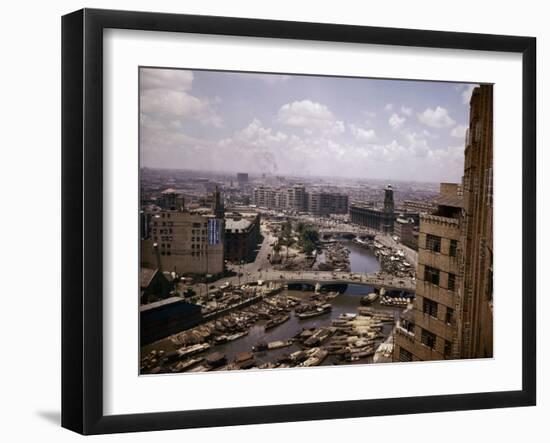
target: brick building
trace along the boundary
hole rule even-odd
[[[370,204],[352,204],[349,209],[350,219],[351,222],[358,225],[367,227],[371,229],[387,233],[392,233],[394,229],[395,213],[393,194],[393,190],[390,184],[384,189],[384,203],[383,208],[377,208]]]
[[[260,230],[260,215],[255,213],[239,213],[235,214],[227,215],[225,221],[225,256],[226,260],[236,263],[243,261],[247,262],[253,260],[255,256],[255,252],[261,239]]]
[[[492,86],[484,85],[474,89],[470,104],[470,124],[466,139],[463,186],[447,183],[441,184],[441,194],[436,203],[438,209],[432,214],[420,214],[419,250],[416,297],[413,310],[406,313],[395,330],[393,361],[430,360],[492,357],[493,347],[492,219]]]

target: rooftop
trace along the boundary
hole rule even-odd
[[[241,232],[246,230],[250,227],[252,223],[248,220],[244,218],[238,219],[234,219],[228,218],[225,223],[225,227],[226,231]]]
[[[463,206],[463,200],[457,195],[451,195],[448,194],[444,195],[440,195],[435,201],[437,205],[441,206],[445,206],[457,208],[462,208]]]
[[[158,270],[156,269],[146,268],[142,267],[140,270],[140,288],[144,288],[148,287]]]

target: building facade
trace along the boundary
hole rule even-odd
[[[260,214],[252,213],[254,214],[232,214],[226,216],[225,225],[225,259],[234,263],[247,262],[253,260],[261,238],[260,231]]]
[[[431,202],[421,201],[409,200],[405,200],[402,204],[402,209],[407,212],[416,213],[430,213],[434,211],[436,206]]]
[[[463,309],[464,314],[461,323],[461,349],[463,358],[492,357],[493,353],[493,167],[493,89],[491,85],[482,85],[473,90],[470,105],[470,122],[466,137],[464,184],[464,215],[465,221],[462,232],[462,241],[465,247],[463,264],[464,268]]]
[[[315,215],[344,214],[348,212],[348,196],[344,194],[334,193],[319,191],[308,192],[303,185],[296,185],[289,188],[274,188],[262,186],[254,188],[252,201],[254,205],[263,208],[277,210],[284,210],[298,212],[308,212]]]
[[[384,191],[384,203],[382,209],[374,207],[374,205],[361,203],[353,204],[349,206],[350,221],[355,224],[386,233],[393,233],[394,228],[395,214],[394,210],[395,208],[393,196],[393,188],[389,184]]]
[[[240,188],[243,188],[247,186],[249,181],[249,178],[248,173],[237,173],[237,181]]]
[[[316,191],[308,193],[308,207],[307,209],[308,213],[318,216],[333,214],[346,214],[348,211],[348,196],[345,194],[324,192],[322,191]]]
[[[210,215],[206,216],[185,211],[163,211],[153,213],[151,225],[151,236],[141,242],[141,261],[143,266],[150,267],[183,275],[188,274],[204,275],[209,274],[218,274],[224,271],[224,220]]]
[[[458,257],[461,229],[460,223],[462,214],[461,201],[457,196],[454,200],[448,199],[437,210],[434,214],[421,214],[418,241],[418,262],[416,282],[416,296],[413,308],[413,315],[395,328],[395,346],[394,359],[398,361],[434,360],[456,358],[456,347],[458,331],[455,314],[458,302],[458,293],[461,282]]]
[[[442,184],[436,212],[432,214],[421,214],[420,225],[416,296],[413,310],[403,317],[395,329],[393,361],[426,360],[493,357],[493,309],[492,158],[492,85],[483,85],[474,89],[470,104],[470,123],[466,138],[463,185]]]

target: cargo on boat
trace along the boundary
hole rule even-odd
[[[266,323],[265,328],[265,330],[271,329],[289,320],[290,319],[290,315],[286,314],[282,315],[277,316],[271,320]]]
[[[280,340],[278,341],[274,341],[267,344],[267,350],[272,350],[279,349],[285,347],[291,346],[294,343],[290,340],[284,341]]]
[[[179,362],[172,368],[172,372],[183,372],[187,370],[196,364],[204,360],[204,357],[198,357],[196,358],[191,358],[187,360]]]
[[[204,344],[200,344],[184,347],[179,349],[177,352],[179,354],[179,358],[188,357],[207,350],[211,347],[208,343],[202,343]]]
[[[332,311],[332,306],[329,304],[323,304],[323,305],[313,308],[315,309],[305,311],[300,313],[297,313],[296,316],[300,319],[306,319],[326,314]]]

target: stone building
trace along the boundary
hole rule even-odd
[[[463,186],[446,183],[442,184],[436,212],[432,214],[420,214],[419,254],[415,307],[403,317],[395,329],[394,361],[429,360],[467,358],[484,358],[493,356],[493,304],[492,163],[492,86],[484,85],[474,89],[470,104],[470,123],[466,138]]]
[[[180,210],[184,208],[185,204],[185,200],[182,194],[174,189],[169,188],[161,192],[161,196],[159,200],[160,207],[167,210]]]
[[[345,194],[324,192],[322,191],[314,191],[309,193],[308,194],[308,205],[307,209],[310,214],[318,216],[333,214],[346,214],[348,211],[348,196]]]
[[[225,256],[226,260],[236,263],[243,261],[247,262],[253,260],[261,238],[260,231],[260,215],[256,213],[239,213],[227,215],[225,221]]]
[[[415,229],[415,224],[414,219],[409,217],[405,214],[400,214],[396,219],[394,223],[394,234],[399,238],[401,243],[413,248],[416,249],[418,245],[418,235]]]
[[[454,196],[449,191],[449,187],[445,188],[446,193],[440,197],[436,211],[432,214],[421,214],[418,241],[418,260],[416,290],[413,315],[396,328],[394,359],[398,361],[433,360],[453,358],[453,345],[457,340],[457,327],[455,315],[461,276],[459,271],[458,254],[461,231],[460,224],[462,209],[462,201],[457,192],[459,186],[455,185]]]
[[[175,272],[180,275],[191,274],[203,275],[208,274],[218,274],[224,271],[224,220],[208,215],[204,215],[183,211],[169,211],[163,210],[153,214],[151,224],[151,234],[149,238],[141,241],[141,262],[143,266],[155,268],[164,271]]]
[[[350,205],[349,212],[351,222],[358,225],[367,227],[371,229],[387,233],[392,233],[394,229],[394,224],[395,218],[393,192],[391,185],[388,185],[384,191],[384,204],[382,209],[374,207],[372,204],[359,203]]]
[[[464,213],[465,221],[462,232],[462,240],[465,251],[463,259],[464,273],[463,304],[462,308],[464,313],[461,325],[461,357],[466,358],[492,357],[493,353],[493,166],[493,85],[483,85],[474,89],[470,104],[470,121],[466,139],[464,181]]]

